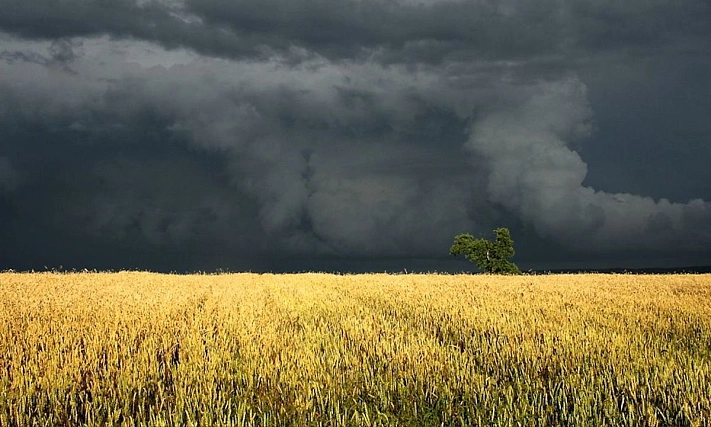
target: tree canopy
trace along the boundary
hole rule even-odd
[[[480,269],[488,273],[495,274],[522,274],[517,266],[508,259],[514,256],[515,252],[509,229],[505,228],[498,228],[493,231],[496,238],[494,241],[482,238],[475,239],[471,234],[460,234],[455,236],[453,245],[450,249],[450,255],[464,255],[465,258],[477,264]]]

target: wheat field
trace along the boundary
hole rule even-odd
[[[166,275],[136,272],[113,273],[0,273],[0,426],[141,425],[376,426],[705,426],[711,418],[711,275],[559,275],[502,277],[485,275],[390,275],[268,274]]]

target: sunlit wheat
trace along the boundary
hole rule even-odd
[[[0,273],[0,426],[109,425],[328,425],[635,426],[709,426],[711,399],[711,275],[638,276],[634,275],[567,275],[502,277],[482,275],[266,275],[248,274],[179,276],[142,273],[18,274]]]

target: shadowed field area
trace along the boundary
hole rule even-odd
[[[550,275],[544,276],[422,275],[238,274],[185,276],[126,272],[118,273],[2,273],[0,281],[0,426],[71,425],[351,425],[612,426],[708,426],[711,408],[711,275]]]

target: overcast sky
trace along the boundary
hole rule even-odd
[[[516,243],[516,262],[524,269],[711,265],[711,3],[707,0],[133,0],[0,0],[0,269],[78,268],[171,270],[332,271],[457,271],[475,267],[447,255],[454,235],[465,232],[488,237],[495,227],[509,227]]]

